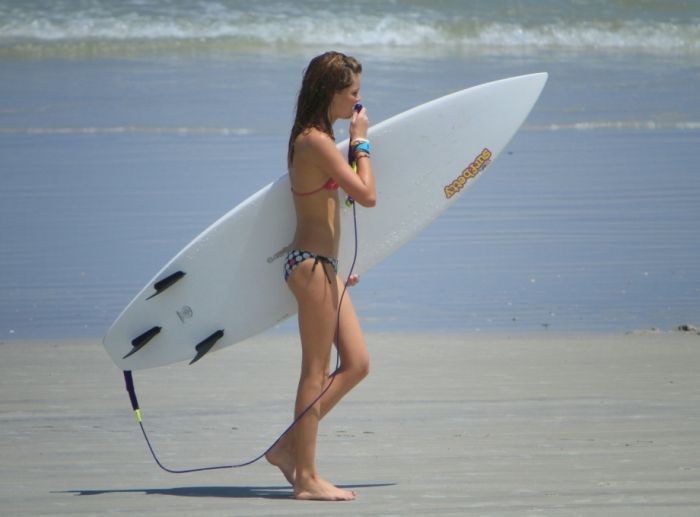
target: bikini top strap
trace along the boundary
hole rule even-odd
[[[290,186],[291,191],[294,195],[299,196],[308,196],[316,193],[324,189],[325,185],[325,182],[324,185],[323,185],[317,189],[307,192],[299,192],[295,190],[293,186]]]
[[[290,188],[293,194],[299,196],[306,196],[314,194],[321,191],[325,189],[330,190],[337,190],[339,187],[338,183],[332,178],[328,177],[330,178],[325,182],[318,188],[314,190],[307,192],[299,192],[295,190],[293,186],[291,186],[291,177],[290,180]]]

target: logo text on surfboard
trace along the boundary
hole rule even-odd
[[[185,320],[192,317],[193,315],[193,311],[191,307],[187,305],[185,305],[175,312],[182,323],[185,323]]]
[[[490,162],[492,157],[492,153],[488,148],[484,148],[482,152],[474,158],[474,159],[460,174],[457,178],[444,188],[445,197],[449,199],[463,189],[469,180],[477,176],[482,171],[483,171]]]

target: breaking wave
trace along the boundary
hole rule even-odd
[[[0,56],[9,57],[55,55],[124,54],[155,51],[241,50],[274,51],[325,47],[408,50],[417,52],[516,53],[542,50],[635,52],[700,54],[700,7],[690,8],[671,17],[638,8],[601,13],[601,2],[589,1],[590,9],[572,13],[556,3],[544,2],[531,9],[507,10],[497,0],[491,8],[466,9],[463,2],[370,2],[362,0],[354,4],[362,14],[355,19],[337,3],[316,0],[295,2],[281,0],[259,4],[249,2],[175,1],[144,0],[119,3],[102,0],[87,2],[56,1],[49,3],[29,0],[25,2],[0,2]]]

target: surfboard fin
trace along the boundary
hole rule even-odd
[[[193,359],[188,363],[191,365],[199,360],[207,353],[208,353],[213,346],[224,334],[224,330],[218,330],[205,339],[196,346],[197,353]]]
[[[158,326],[151,327],[152,328],[135,338],[131,342],[133,349],[123,357],[123,360],[127,358],[138,351],[142,348],[154,337],[160,332],[162,328]]]
[[[153,286],[156,292],[147,298],[147,301],[154,297],[161,293],[168,288],[185,276],[186,273],[180,270],[156,282]]]

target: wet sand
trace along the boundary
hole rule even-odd
[[[620,333],[637,328],[671,329],[682,323],[700,324],[700,174],[700,98],[697,94],[700,57],[546,53],[527,56],[446,56],[431,58],[365,55],[362,99],[374,124],[441,95],[504,77],[546,71],[551,78],[526,123],[485,175],[437,220],[395,254],[366,273],[352,297],[366,330],[374,332],[530,332],[543,330]],[[139,59],[0,59],[0,339],[96,338],[104,333],[138,291],[192,238],[253,193],[285,173],[287,140],[299,81],[311,55],[258,54],[145,56]],[[335,137],[343,139],[348,125],[339,122]],[[361,221],[358,230],[360,248],[366,244]],[[379,192],[386,199],[395,192]]]
[[[358,492],[357,500],[349,503],[295,502],[281,474],[263,461],[242,469],[173,476],[159,470],[150,457],[131,412],[120,374],[96,341],[30,342],[10,341],[0,345],[0,507],[2,515],[208,515],[287,515],[692,516],[700,512],[700,336],[693,332],[641,333],[622,335],[548,334],[501,335],[375,334],[368,337],[372,355],[371,375],[320,425],[319,470],[329,480]],[[145,425],[164,464],[177,468],[244,461],[260,453],[283,428],[290,415],[299,359],[295,336],[263,336],[207,357],[192,367],[179,365],[134,373]]]

